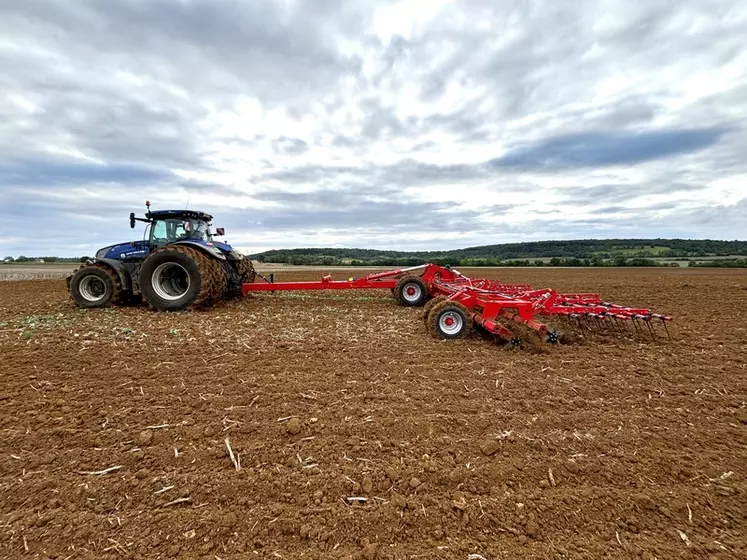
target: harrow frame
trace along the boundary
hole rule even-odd
[[[250,292],[317,290],[390,289],[400,305],[414,307],[425,306],[424,320],[436,337],[452,339],[466,335],[474,325],[502,340],[520,347],[526,340],[516,333],[528,330],[545,342],[555,344],[564,340],[564,335],[540,319],[547,317],[549,321],[561,321],[577,332],[613,331],[618,334],[628,331],[626,324],[633,324],[633,333],[643,333],[645,324],[652,338],[656,339],[655,322],[661,322],[669,338],[668,322],[673,321],[671,316],[655,313],[646,308],[624,306],[603,301],[598,293],[559,293],[551,288],[533,289],[529,284],[505,284],[495,280],[470,278],[452,267],[427,263],[422,265],[392,270],[344,280],[335,280],[327,273],[319,281],[277,282],[257,274],[264,282],[246,283],[242,284],[242,294],[246,297]]]

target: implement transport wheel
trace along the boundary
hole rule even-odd
[[[434,306],[429,312],[427,325],[430,333],[438,338],[447,339],[456,339],[464,337],[472,330],[473,324],[473,319],[471,314],[463,304],[453,301],[442,301]]]
[[[206,303],[214,296],[216,285],[221,283],[221,278],[225,278],[225,272],[213,258],[191,247],[175,245],[154,251],[142,265],[140,275],[140,289],[147,304],[159,310],[181,310]]]
[[[419,307],[424,305],[429,296],[428,289],[424,281],[420,278],[416,276],[405,276],[399,280],[394,289],[394,297],[400,305],[411,307]]]
[[[120,278],[116,271],[104,264],[92,263],[82,267],[75,272],[70,279],[68,287],[71,297],[81,308],[96,308],[105,307],[119,302],[122,292]]]
[[[428,318],[431,310],[438,304],[448,299],[447,296],[440,295],[428,301],[425,305],[423,309],[423,319],[426,325],[428,325]]]

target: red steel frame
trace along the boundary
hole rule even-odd
[[[549,336],[552,342],[556,342],[556,337],[545,324],[537,320],[537,316],[556,316],[580,321],[602,321],[606,320],[623,321],[643,321],[649,324],[654,318],[665,324],[671,317],[654,313],[647,309],[629,307],[603,302],[597,293],[575,293],[561,294],[552,289],[533,289],[528,284],[505,284],[494,280],[469,278],[454,269],[429,263],[413,267],[393,270],[345,280],[332,280],[330,275],[323,276],[320,281],[248,283],[242,285],[242,292],[245,297],[249,292],[268,291],[375,289],[394,289],[403,278],[411,278],[414,271],[423,270],[417,277],[425,286],[430,297],[443,296],[464,306],[475,322],[487,331],[506,339],[514,338],[513,332],[500,323],[499,317],[526,325],[542,336]]]

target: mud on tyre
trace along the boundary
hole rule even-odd
[[[140,273],[140,290],[147,303],[158,310],[179,310],[203,305],[221,294],[221,285],[225,286],[226,277],[225,272],[217,261],[196,249],[187,246],[173,245],[153,252],[143,263]]]
[[[240,279],[241,283],[254,283],[256,277],[256,273],[251,260],[248,256],[243,256],[236,264],[235,268],[236,272]]]
[[[446,295],[439,295],[432,299],[427,302],[423,308],[423,319],[427,327],[428,322],[428,318],[430,313],[434,306],[448,299]]]
[[[470,333],[473,327],[473,319],[471,314],[465,306],[458,302],[445,300],[434,305],[430,310],[427,317],[427,323],[428,331],[435,337],[443,339],[456,339],[461,338]]]
[[[68,282],[68,289],[71,297],[80,307],[89,308],[105,307],[120,303],[122,296],[121,282],[118,273],[107,265],[99,263],[89,263],[76,270]]]

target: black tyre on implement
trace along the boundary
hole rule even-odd
[[[416,307],[423,306],[430,296],[428,289],[424,281],[419,276],[405,276],[400,278],[393,290],[393,294],[395,298],[400,305],[411,307]]]
[[[433,298],[426,303],[423,309],[423,319],[427,327],[428,322],[428,318],[430,313],[434,306],[449,298],[444,295],[440,295]]]
[[[122,292],[121,282],[118,274],[109,266],[97,263],[92,263],[84,266],[74,272],[68,283],[68,291],[73,299],[81,308],[98,308],[120,303]]]
[[[151,306],[159,310],[181,310],[202,305],[220,296],[226,281],[225,271],[215,259],[192,247],[177,245],[172,245],[153,252],[142,264],[139,278],[140,290],[146,302]]]
[[[444,339],[456,339],[464,337],[472,330],[474,321],[470,312],[464,305],[458,302],[444,300],[434,305],[430,310],[427,317],[427,326],[429,331],[433,336]]]

